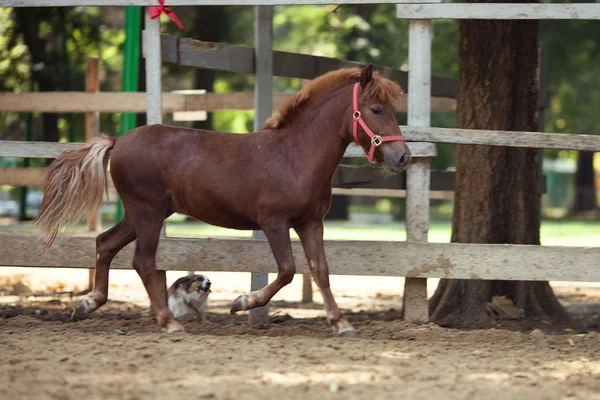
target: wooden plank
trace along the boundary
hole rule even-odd
[[[99,58],[88,56],[86,59],[86,91],[91,92],[97,92],[99,89]],[[86,142],[100,135],[99,120],[99,112],[89,112],[85,114],[86,128]],[[100,210],[96,210],[88,214],[87,220],[88,226],[88,231],[93,231],[99,234],[102,230],[102,223]],[[90,288],[93,283],[93,279],[90,275]],[[93,277],[93,271],[90,271]]]
[[[39,168],[28,167],[26,168],[0,168],[0,185],[6,185],[18,187],[26,186],[43,188],[45,173],[45,169]],[[110,174],[107,176],[109,189],[108,191],[109,199],[107,202],[115,201],[117,194]]]
[[[433,157],[437,156],[437,149],[434,143],[419,143],[413,142],[407,144],[411,152],[413,157],[417,158],[424,157]],[[366,157],[364,152],[358,145],[350,144],[344,154],[344,157],[349,158]]]
[[[0,141],[0,157],[6,157],[17,158],[21,157],[30,158],[56,158],[65,151],[75,149],[81,145],[81,143],[65,143],[43,142],[10,141]]]
[[[429,208],[430,164],[429,159],[421,159],[412,162],[407,174],[407,197],[406,208],[407,237],[409,241],[426,242],[428,233],[429,221]]]
[[[45,170],[41,168],[0,168],[0,185],[38,187],[42,187],[45,174]],[[383,197],[387,197],[402,198],[406,197],[406,190],[398,189],[382,189],[360,188],[339,188],[333,187],[333,194],[352,196]],[[453,199],[454,195],[452,191],[430,190],[430,199],[444,199],[446,200]],[[109,174],[109,187],[114,188],[110,175]]]
[[[257,5],[324,5],[326,6],[336,4],[377,4],[416,3],[436,3],[442,0],[259,0],[169,0],[167,4],[169,7],[184,6],[215,5],[221,6],[230,5],[250,6]],[[157,5],[157,1],[153,0],[0,0],[0,7],[51,7],[74,6],[153,6]]]
[[[105,113],[128,112],[145,113],[147,105],[146,92],[97,92],[93,93],[79,92],[27,92],[13,93],[1,92],[0,97],[0,110],[14,112],[75,113],[96,112]],[[212,107],[211,100],[200,95],[190,95],[163,93],[165,112],[182,111],[188,111],[184,106],[189,97],[196,98],[195,102],[207,108]]]
[[[149,125],[162,123],[162,113],[161,54],[161,47],[160,24],[159,19],[151,19],[149,9],[145,9],[145,29],[143,33],[143,43],[144,55],[146,59],[146,86],[147,108],[147,122]]]
[[[56,113],[71,112],[75,113],[92,112],[108,113],[125,112],[145,113],[147,106],[147,96],[145,92],[98,92],[94,93],[78,92],[27,92],[13,93],[1,92],[0,97],[0,110],[15,112],[37,112]],[[162,93],[163,112],[188,111],[195,111],[202,110],[211,112],[221,110],[236,109],[245,110],[254,108],[252,92],[191,94]],[[280,103],[290,98],[292,94],[274,93],[275,100]],[[443,108],[452,107],[450,103],[444,102]]]
[[[302,290],[302,295],[301,302],[306,304],[307,303],[312,303],[313,301],[312,279],[310,274],[303,274],[302,277],[303,281]]]
[[[429,221],[430,181],[430,160],[426,158],[414,160],[407,171],[406,219],[407,239],[412,242],[427,242],[427,237]],[[417,323],[426,323],[429,319],[429,313],[427,293],[427,279],[407,277],[405,281],[403,301],[404,317],[405,320]]]
[[[88,56],[86,59],[86,75],[85,88],[87,92],[99,92],[99,57],[95,56]],[[94,112],[88,112],[85,114],[86,132],[86,141],[88,141],[95,137],[99,136],[100,132],[100,113],[96,111]],[[102,221],[100,209],[88,213],[87,219],[88,231],[98,234],[102,231]],[[89,269],[88,274],[88,289],[89,291],[93,290],[95,271],[94,269]]]
[[[75,149],[82,145],[82,143],[31,142],[21,141],[0,141],[0,157],[4,157],[17,158],[21,157],[28,158],[56,158],[65,151]],[[430,143],[408,143],[409,147],[414,157],[432,157],[436,155],[436,149],[434,144]],[[364,152],[356,146],[350,145],[343,157],[364,157]]]
[[[0,168],[0,185],[20,186],[39,187],[43,186],[45,174],[45,169],[29,167],[30,168]],[[109,188],[114,188],[111,176],[107,174]]]
[[[273,107],[272,100],[273,84],[272,80],[273,74],[273,15],[274,11],[273,6],[255,6],[255,47],[252,60],[254,63],[253,67],[256,71],[255,78],[255,107],[254,130],[259,131],[263,126],[265,122],[271,115]],[[252,309],[249,313],[249,323],[260,323],[264,324],[269,322],[269,305]],[[252,272],[251,277],[251,291],[257,291],[268,285],[268,274],[262,273]],[[253,231],[252,239],[262,240],[266,239],[263,231]]]
[[[355,189],[366,189],[365,195],[368,194],[370,189],[383,190],[379,194],[383,196],[387,193],[392,195],[398,190],[406,190],[407,186],[406,181],[406,173],[402,173],[391,175],[382,175],[380,170],[371,166],[360,166],[340,164],[336,170],[333,181],[333,187],[346,189],[350,190]],[[453,192],[455,189],[455,171],[438,171],[432,170],[430,173],[430,198],[447,198],[434,196],[433,192]],[[545,193],[545,180],[543,175],[540,180],[540,184],[543,188],[542,193]],[[398,192],[398,197],[403,197],[403,192]]]
[[[445,4],[425,5],[407,4],[397,5],[397,17],[405,19],[502,19],[523,20],[527,19],[548,20],[600,20],[600,4],[515,4],[481,4],[447,3]]]
[[[99,112],[103,113],[132,112],[141,113],[146,112],[147,101],[145,92],[32,92],[22,92],[16,93],[0,92],[0,111],[19,112],[73,113]],[[222,110],[254,110],[254,92],[236,92],[229,93],[184,94],[168,93],[162,93],[163,107],[163,112],[170,113],[177,111],[203,111],[212,112]],[[456,99],[435,97],[432,100],[432,111],[456,111]],[[292,97],[292,93],[273,93],[273,109],[277,109]],[[407,111],[408,96],[402,96],[395,104],[397,111],[402,112]]]
[[[168,56],[164,61],[175,63],[179,65],[252,74],[256,73],[254,65],[254,49],[250,47],[239,46],[222,43],[207,42],[191,39],[174,40],[167,35],[163,35],[161,43],[163,53]],[[361,67],[366,64],[343,60],[302,54],[273,51],[273,76],[292,77],[306,79],[313,79],[325,73],[339,68],[352,66]],[[456,98],[457,88],[457,80],[443,77],[433,77],[433,85],[431,91],[431,96],[445,98]],[[378,72],[401,85],[405,92],[410,93],[410,88],[408,80],[408,73],[383,66],[373,66]]]
[[[147,124],[149,125],[162,123],[162,90],[161,67],[162,63],[161,56],[161,46],[160,23],[159,19],[152,19],[150,15],[150,9],[146,8],[144,13],[145,23],[145,29],[143,32],[143,42],[142,46],[146,60],[145,65],[146,70]],[[166,272],[157,270],[156,279],[158,289],[163,297],[167,300],[167,285]],[[166,237],[166,221],[161,231],[161,237]]]
[[[407,197],[407,191],[399,189],[381,189],[359,188],[353,188],[349,189],[345,188],[333,188],[331,193],[338,195],[354,196],[377,197],[403,198]],[[429,198],[439,200],[450,200],[454,199],[454,191],[437,191],[433,190],[429,192]]]
[[[550,133],[507,131],[458,129],[427,127],[419,127],[413,126],[409,127],[401,126],[402,131],[408,141],[421,142],[467,144],[533,148],[550,149],[581,150],[600,151],[600,136],[593,135]]]
[[[0,168],[0,185],[2,185],[36,187],[42,187],[44,182],[45,170],[41,168]]]
[[[222,70],[241,73],[245,73],[249,71],[255,71],[254,62],[254,49],[249,47],[237,46],[197,40],[187,38],[178,40],[178,49],[175,53],[177,56],[177,61],[165,58],[164,61],[169,62],[173,62],[179,65],[192,66],[199,68]]]
[[[432,31],[431,20],[410,20],[409,25],[409,83],[413,88],[408,105],[408,123],[412,126],[430,126],[431,104],[430,100],[431,84],[431,53]],[[427,238],[429,219],[430,162],[428,158],[414,160],[407,170],[406,225],[408,242],[426,242]],[[406,278],[405,283],[403,301],[404,319],[415,323],[426,323],[429,319],[426,279],[414,278]]]
[[[537,246],[533,245],[475,244],[363,241],[326,241],[325,245],[330,271],[334,275],[379,276],[462,279],[600,282],[600,247]],[[245,239],[225,239],[203,238],[196,239],[162,238],[159,244],[157,259],[157,267],[162,270],[185,271],[189,269],[200,271],[254,272],[275,273],[277,268],[268,244],[264,241]],[[46,243],[35,234],[8,232],[0,232],[0,258],[2,266],[88,268],[95,264],[95,238],[86,236],[71,236],[60,233],[53,245],[46,253],[42,254]],[[135,244],[130,244],[116,256],[111,268],[120,269],[130,269]],[[293,241],[292,245],[298,273],[310,273],[299,241]]]
[[[367,179],[361,183],[360,182],[353,184],[358,186],[367,185],[369,187],[336,187],[341,184],[334,182],[333,194],[337,194],[349,196],[392,197],[406,197],[406,189],[380,188],[385,184],[377,180],[371,182],[370,179],[374,179],[376,175],[381,175],[377,172],[373,172],[366,175]],[[0,185],[38,187],[42,187],[44,183],[45,169],[41,168],[0,168]],[[429,199],[452,200],[454,197],[452,181],[447,184],[443,185],[431,183],[433,188],[429,193]],[[109,189],[115,189],[111,176],[108,174],[108,185]],[[116,194],[113,190],[109,190],[110,198],[115,198]],[[401,182],[393,182],[393,186],[402,187]],[[440,186],[437,190],[435,186]]]

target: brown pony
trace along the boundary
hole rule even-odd
[[[96,238],[97,253],[93,291],[78,302],[73,312],[73,320],[95,311],[107,301],[109,268],[112,260],[123,247],[137,239],[133,264],[145,287],[160,326],[169,332],[182,329],[169,310],[156,282],[155,258],[163,221],[173,213],[181,213],[210,224],[233,229],[264,231],[278,267],[277,278],[266,287],[239,297],[232,304],[231,313],[266,305],[280,289],[291,282],[296,272],[288,229],[293,228],[300,237],[312,274],[322,294],[328,322],[340,336],[356,336],[355,330],[338,308],[330,289],[328,268],[324,248],[322,220],[330,206],[333,177],[346,149],[355,137],[367,154],[371,153],[374,162],[384,162],[388,169],[395,172],[405,169],[410,161],[410,152],[400,132],[395,116],[394,100],[402,91],[397,84],[372,72],[370,65],[362,69],[357,68],[336,70],[319,77],[308,84],[280,109],[279,114],[268,120],[262,130],[244,135],[198,130],[162,125],[151,125],[135,128],[119,139],[106,136],[93,139],[76,150],[65,152],[48,167],[45,180],[45,193],[36,224],[51,242],[61,227],[78,222],[84,216],[98,208],[107,185],[106,169],[110,157],[110,173],[116,189],[123,202],[125,213],[122,221]]]

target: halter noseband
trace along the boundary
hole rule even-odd
[[[358,93],[359,83],[355,83],[353,90],[353,138],[357,145],[361,147],[367,156],[368,161],[375,164],[379,163],[374,158],[375,149],[384,142],[391,141],[406,141],[405,137],[401,135],[391,136],[382,136],[374,134],[368,127],[362,118],[359,110],[358,109]],[[358,124],[360,124],[363,129],[371,139],[371,144],[369,152],[368,152],[363,148],[358,139]]]

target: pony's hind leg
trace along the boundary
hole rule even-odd
[[[156,271],[156,252],[164,219],[158,219],[150,217],[156,215],[156,213],[149,212],[139,218],[134,217],[134,222],[138,233],[133,262],[133,266],[142,280],[150,300],[152,308],[154,309],[158,323],[161,327],[168,332],[174,332],[184,329],[175,319],[172,313],[168,308],[166,298],[159,289]]]
[[[109,273],[110,265],[114,257],[128,244],[136,239],[136,235],[135,228],[129,216],[125,214],[122,220],[112,228],[101,234],[96,238],[96,265],[94,275],[94,283],[92,292],[77,302],[72,314],[72,319],[76,320],[94,311],[106,303],[108,296]]]
[[[259,290],[238,297],[232,304],[230,312],[233,313],[244,310],[248,310],[266,305],[279,290],[288,284],[292,282],[296,269],[293,256],[289,233],[289,229],[281,227],[274,229],[263,229],[278,266],[278,271],[277,278],[267,286]]]
[[[328,267],[325,255],[323,237],[323,225],[321,220],[315,220],[307,223],[295,229],[300,238],[313,276],[321,292],[324,304],[327,314],[327,321],[335,330],[338,335],[344,337],[356,337],[358,336],[354,328],[340,310],[334,298],[330,288],[329,275]]]

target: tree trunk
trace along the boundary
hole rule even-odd
[[[461,20],[460,29],[460,61],[457,122],[459,128],[518,131],[536,131],[538,94],[537,70],[538,62],[538,21]],[[458,145],[457,149],[455,202],[453,212],[452,243],[540,244],[540,194],[537,190],[538,174],[536,150],[503,147]],[[447,326],[490,326],[492,319],[488,311],[488,305],[496,296],[509,298],[511,310],[528,318],[542,318],[552,321],[564,320],[568,317],[547,282],[486,281],[473,280],[442,280],[430,302],[431,321]]]
[[[577,168],[575,176],[575,197],[572,212],[574,214],[581,214],[594,213],[598,208],[597,203],[595,181],[595,173],[593,163],[594,152],[588,151],[580,151],[578,155]]]
[[[195,6],[196,13],[195,18],[195,27],[194,38],[203,41],[220,42],[224,40],[226,36],[228,24],[226,11],[224,7],[216,6]],[[203,89],[210,93],[214,91],[213,87],[216,77],[216,71],[207,69],[199,68],[195,70],[194,79],[194,89]],[[193,128],[213,130],[212,121],[212,113],[209,112],[205,121],[194,121]]]
[[[59,49],[58,40],[53,40],[49,44],[48,38],[53,39],[50,33],[43,38],[38,37],[38,31],[39,25],[42,20],[43,13],[34,8],[24,7],[17,7],[13,10],[16,16],[18,31],[23,35],[23,39],[28,48],[32,67],[32,77],[37,86],[38,91],[43,92],[55,91],[57,87],[56,77],[60,76],[60,70]],[[59,142],[58,119],[57,113],[46,113],[42,115],[42,137],[44,141],[53,142]],[[49,21],[55,27],[56,21]],[[52,34],[57,35],[55,29]],[[48,159],[48,164],[52,161]]]

